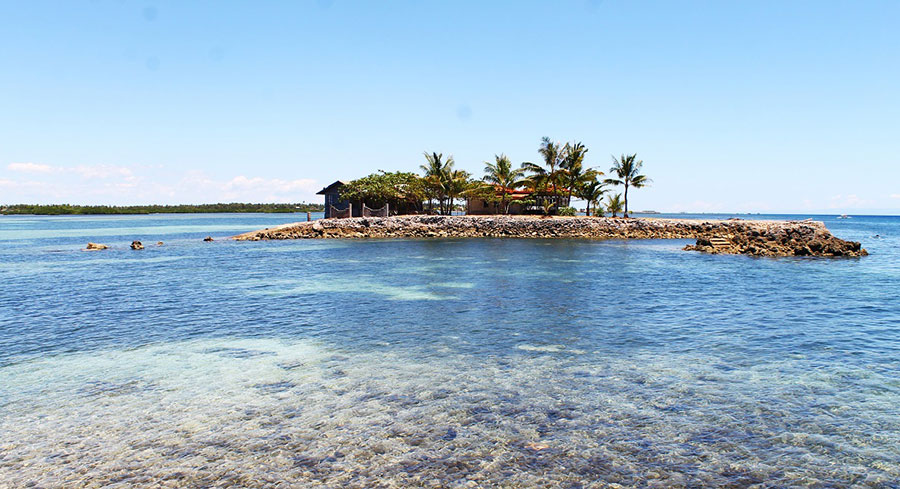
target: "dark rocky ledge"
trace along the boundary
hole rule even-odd
[[[821,221],[690,220],[686,219],[565,217],[544,218],[525,216],[416,216],[407,216],[334,219],[295,223],[234,236],[235,240],[253,240],[323,238],[465,238],[474,237],[624,239],[696,239],[696,244],[686,246],[684,250],[693,250],[710,253],[739,254],[762,256],[863,256],[868,254],[858,242],[845,241],[833,236]]]

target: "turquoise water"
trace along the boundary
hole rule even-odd
[[[702,487],[900,487],[900,218],[855,216],[846,220],[819,216],[838,237],[862,241],[872,255],[861,259],[764,259],[683,252],[686,240],[613,241],[508,239],[231,242],[228,235],[303,219],[304,215],[185,215],[0,218],[0,487],[206,487],[270,487],[282,481],[301,487]],[[103,252],[80,251],[89,240],[112,246]],[[143,240],[147,250],[128,250],[131,240]]]

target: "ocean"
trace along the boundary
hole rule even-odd
[[[900,216],[737,216],[745,219],[821,219],[838,238],[861,241],[871,256],[856,259],[776,258],[699,254],[680,250],[689,240],[608,241],[527,239],[326,240],[234,243],[229,235],[306,219],[305,213],[114,216],[0,216],[0,487],[617,487],[900,487]],[[88,240],[109,245],[108,251],[82,252]],[[142,240],[146,250],[129,250],[131,240]]]

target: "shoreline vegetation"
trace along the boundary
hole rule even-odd
[[[737,219],[717,220],[654,218],[553,217],[494,215],[479,216],[407,215],[403,216],[330,219],[294,223],[237,235],[231,239],[246,241],[296,239],[411,238],[477,238],[481,237],[518,238],[634,239],[696,239],[696,243],[683,249],[716,254],[740,254],[758,256],[796,256],[855,257],[868,255],[859,242],[846,241],[833,236],[823,223],[818,221],[758,221]]]
[[[629,190],[647,187],[653,181],[643,173],[643,161],[638,159],[636,154],[622,154],[618,158],[611,155],[612,165],[607,173],[596,167],[587,166],[588,149],[581,141],[556,142],[544,136],[538,148],[539,160],[521,162],[518,166],[504,153],[495,154],[493,160],[484,161],[483,176],[479,178],[467,171],[456,168],[454,156],[436,152],[424,152],[425,162],[419,168],[423,175],[404,171],[387,172],[383,170],[346,182],[339,180],[331,185],[340,184],[338,199],[332,200],[325,217],[357,217],[365,215],[362,208],[383,209],[392,215],[416,214],[451,215],[463,201],[466,214],[483,215],[544,215],[575,216],[579,212],[571,206],[574,198],[585,202],[585,215],[601,217],[607,214],[629,216]],[[624,193],[612,193],[612,188],[624,187]],[[319,193],[331,196],[328,186]]]
[[[321,212],[325,209],[323,204],[297,203],[269,204],[255,203],[217,203],[217,204],[175,205],[137,205],[133,206],[77,205],[62,204],[54,205],[40,205],[20,204],[4,206],[0,206],[0,215],[126,215],[180,213],[284,213],[311,212]]]

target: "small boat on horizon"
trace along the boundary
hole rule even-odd
[[[851,217],[845,214],[843,214],[839,216],[836,218],[841,219],[848,219]]]

